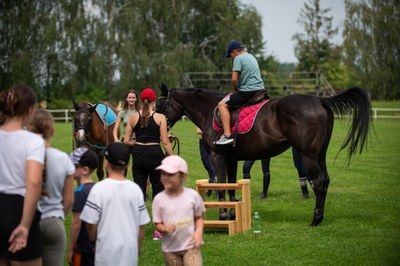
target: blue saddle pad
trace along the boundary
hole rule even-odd
[[[100,104],[102,103],[96,105],[96,111],[98,115],[104,124],[104,119],[105,117],[106,123],[107,125],[111,125],[115,123],[116,121],[116,115],[111,108],[110,108],[104,104]]]

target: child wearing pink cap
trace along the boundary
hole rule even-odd
[[[153,200],[152,209],[153,220],[157,231],[162,233],[162,250],[166,265],[189,265],[191,266],[202,265],[202,257],[200,248],[203,243],[203,234],[204,222],[203,218],[205,210],[202,198],[195,190],[183,186],[187,176],[188,170],[186,161],[179,156],[175,155],[171,155],[162,160],[162,164],[155,169],[161,170],[161,181],[164,186],[164,191],[160,192]]]

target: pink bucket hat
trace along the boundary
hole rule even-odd
[[[161,165],[156,168],[156,170],[162,170],[170,174],[174,174],[178,172],[183,172],[181,173],[187,174],[188,172],[188,168],[187,164],[185,160],[179,156],[175,155],[170,155],[172,156],[168,156],[162,160]]]

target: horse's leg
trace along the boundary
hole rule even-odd
[[[211,155],[217,174],[217,183],[226,183],[227,169],[227,163],[224,155],[221,155],[214,152],[212,152]],[[228,215],[226,207],[225,209],[220,209],[219,212],[219,218],[220,220],[224,220],[228,219]],[[219,190],[217,193],[218,200],[221,201],[226,201],[225,192],[225,190]]]
[[[326,186],[325,176],[321,170],[318,162],[318,158],[314,155],[315,156],[309,156],[301,155],[302,160],[304,164],[306,170],[309,174],[313,181],[314,187],[313,187],[315,195],[315,199],[316,201],[314,211],[313,220],[310,226],[317,226],[323,219],[324,204],[327,190],[326,192],[325,186]]]
[[[236,160],[230,157],[227,163],[227,167],[228,183],[236,183],[237,177],[236,178],[237,172],[237,168],[238,164]],[[228,192],[230,199],[230,201],[238,201],[235,196],[235,190],[229,190]]]
[[[314,211],[314,216],[312,221],[311,226],[316,226],[321,223],[324,217],[324,208],[328,187],[330,182],[330,178],[328,174],[326,163],[326,155],[331,136],[333,128],[333,115],[328,113],[328,120],[326,134],[324,142],[319,152],[318,160],[319,170],[319,178],[316,180],[313,179],[312,187],[316,196],[316,205]],[[317,184],[314,183],[317,182]]]
[[[326,169],[326,166],[321,165],[322,169],[320,169],[320,174],[319,172],[318,178],[313,180],[313,188],[315,193],[316,199],[316,204],[315,206],[313,220],[310,226],[316,226],[320,223],[321,223],[324,217],[324,207],[326,199],[327,192],[330,181],[330,179]]]
[[[237,178],[236,178],[238,162],[234,159],[233,158],[229,158],[227,165],[228,183],[236,183]],[[229,198],[230,201],[239,201],[236,199],[235,192],[236,190],[228,190]],[[235,209],[230,209],[230,218],[231,220],[235,220],[236,216]]]
[[[103,169],[104,156],[100,156],[100,152],[96,152],[98,156],[98,167],[96,171],[98,178],[99,182],[100,181],[104,178],[104,167]]]
[[[330,180],[327,170],[326,163],[326,155],[332,131],[333,125],[333,121],[332,124],[328,124],[327,128],[324,142],[318,152],[314,152],[313,154],[318,154],[318,157],[314,156],[304,156],[300,151],[302,161],[304,165],[306,171],[311,177],[316,200],[314,211],[313,220],[310,226],[316,226],[321,223],[324,217],[324,207],[328,188]]]
[[[304,166],[298,153],[295,147],[293,145],[292,150],[292,155],[294,164],[297,170],[298,174],[299,183],[301,188],[302,194],[302,198],[305,199],[309,198],[309,194],[307,186],[307,176],[304,171]]]

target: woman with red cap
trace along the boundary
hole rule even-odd
[[[124,137],[124,143],[127,144],[134,145],[132,149],[132,173],[134,180],[140,187],[142,190],[144,198],[146,194],[147,177],[149,177],[152,185],[153,198],[164,189],[160,177],[160,172],[155,169],[165,157],[160,145],[160,139],[166,153],[166,155],[172,155],[173,153],[168,136],[166,117],[162,114],[155,112],[156,96],[155,92],[151,88],[146,88],[141,92],[142,110],[132,115],[126,128],[126,131]],[[134,133],[136,137],[135,143],[131,139]]]

